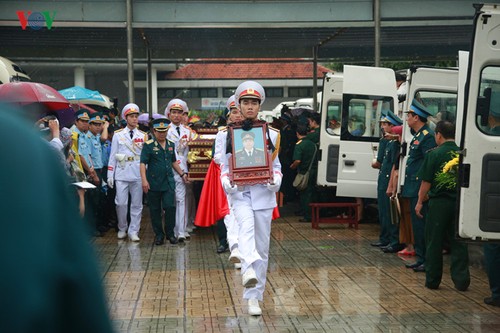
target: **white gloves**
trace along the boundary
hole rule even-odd
[[[232,186],[228,177],[227,176],[223,176],[221,180],[223,188],[227,194],[232,194],[237,192],[238,190],[238,189],[237,185]]]
[[[276,173],[275,172],[273,179],[273,184],[268,183],[267,186],[268,190],[272,191],[273,192],[278,192],[280,188],[282,179],[282,177],[280,174]]]
[[[111,190],[114,186],[114,179],[112,178],[108,178],[107,183],[110,189],[111,187]]]

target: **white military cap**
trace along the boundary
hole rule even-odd
[[[236,100],[236,105],[239,106],[239,101],[243,98],[249,98],[256,99],[260,100],[260,103],[263,104],[265,97],[265,91],[263,87],[258,83],[254,81],[245,81],[238,86],[235,92]]]
[[[165,110],[165,116],[168,117],[169,117],[171,109],[172,110],[179,110],[184,112],[182,113],[189,113],[189,110],[187,105],[186,102],[180,99],[172,99],[168,104]]]
[[[140,113],[140,109],[139,108],[136,104],[132,103],[129,103],[123,107],[121,115],[122,115],[122,119],[126,119],[127,116],[131,114],[138,114]]]
[[[232,108],[237,107],[236,105],[235,96],[236,95],[233,95],[229,97],[226,103],[226,107],[229,111]]]

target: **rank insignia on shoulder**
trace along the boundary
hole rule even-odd
[[[155,140],[149,139],[151,140],[146,141],[146,144],[150,144]]]
[[[298,145],[299,144],[303,141],[301,140],[299,140],[296,144]]]
[[[430,133],[426,130],[424,130],[421,132],[425,135],[429,134]]]

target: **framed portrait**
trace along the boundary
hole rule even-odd
[[[232,151],[232,155],[229,162],[230,172],[230,179],[233,184],[240,185],[244,185],[265,184],[273,180],[271,153],[268,152],[266,135],[267,131],[267,127],[266,123],[260,123],[255,125],[250,130],[245,130],[240,126],[229,127],[231,137]]]

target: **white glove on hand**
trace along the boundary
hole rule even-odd
[[[113,189],[114,185],[114,179],[112,178],[108,178],[107,183],[109,187],[109,188]]]
[[[273,179],[273,184],[268,183],[267,186],[268,190],[272,191],[273,192],[278,192],[280,188],[282,179],[282,177],[280,174],[276,173],[275,172]]]
[[[224,189],[227,194],[232,194],[237,192],[238,190],[238,189],[237,185],[232,186],[228,177],[223,177],[221,181],[222,181],[222,185]]]

